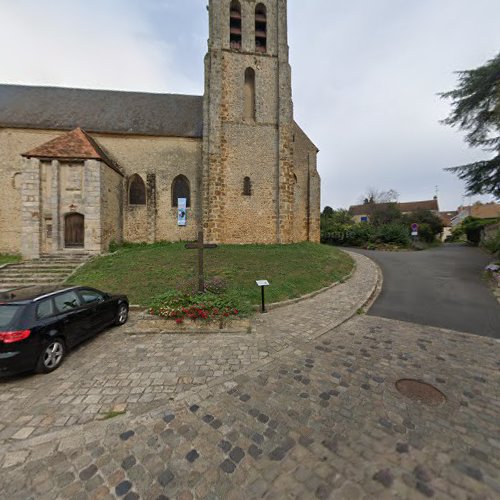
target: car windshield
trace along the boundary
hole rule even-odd
[[[8,304],[0,304],[0,331],[5,331],[13,325],[16,319],[21,310],[24,306],[20,305]]]

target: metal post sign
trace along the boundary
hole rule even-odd
[[[261,309],[262,313],[266,313],[267,312],[265,306],[265,295],[264,293],[265,287],[270,286],[269,282],[266,280],[257,280],[256,283],[261,289]]]
[[[186,226],[187,222],[187,199],[185,198],[178,198],[178,226]]]
[[[417,223],[413,223],[411,226],[412,232],[412,236],[414,237],[418,236],[418,232],[419,226]]]

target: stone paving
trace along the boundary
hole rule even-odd
[[[377,269],[369,259],[353,254],[357,264],[357,272],[350,280],[304,303],[287,306],[258,317],[252,334],[196,335],[148,335],[134,334],[135,321],[121,328],[110,329],[72,352],[61,368],[48,375],[29,375],[0,381],[0,443],[21,440],[88,423],[100,418],[112,410],[126,410],[130,416],[143,413],[196,387],[202,388],[253,367],[294,344],[296,338],[311,338],[343,322],[367,301],[377,282]]]
[[[178,499],[305,498],[418,498],[489,499],[500,498],[500,341],[465,334],[358,314],[345,323],[347,311],[369,298],[377,272],[366,258],[358,258],[358,271],[350,282],[350,300],[342,285],[308,302],[317,314],[309,316],[305,302],[281,309],[260,318],[256,334],[228,338],[190,336],[182,340],[195,352],[207,341],[213,355],[226,343],[227,353],[245,341],[251,352],[257,353],[252,362],[236,365],[232,373],[209,377],[203,384],[178,382],[171,398],[156,401],[156,408],[146,413],[132,412],[109,421],[66,427],[65,431],[52,434],[29,435],[24,439],[4,438],[0,454],[0,490],[2,498],[73,498]],[[414,378],[431,383],[446,395],[446,403],[431,407],[405,398],[395,390],[395,382],[402,378]],[[129,340],[137,342],[159,342],[157,338],[138,336]],[[92,377],[94,368],[80,367],[81,376]],[[84,350],[68,360],[68,366],[85,355]],[[142,372],[128,365],[129,372]],[[327,317],[335,324],[329,328]]]

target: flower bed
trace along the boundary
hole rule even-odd
[[[183,292],[173,291],[157,297],[153,300],[149,309],[150,314],[175,321],[178,324],[182,324],[185,320],[223,323],[231,318],[234,319],[240,315],[240,311],[236,303],[231,297],[224,294],[217,294],[210,292],[202,294],[192,294]]]

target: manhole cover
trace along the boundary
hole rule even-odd
[[[447,399],[445,395],[435,387],[427,383],[416,380],[408,379],[402,379],[396,382],[396,388],[402,395],[410,399],[429,405],[437,406],[444,403]]]

